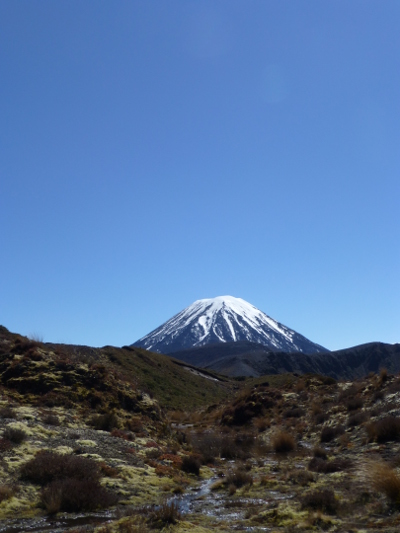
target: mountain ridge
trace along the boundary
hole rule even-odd
[[[223,345],[210,345],[168,354],[172,357],[193,365],[231,377],[247,376],[254,377],[270,374],[288,373],[313,373],[325,375],[338,379],[356,379],[367,375],[371,372],[377,373],[382,367],[393,373],[400,373],[400,344],[390,344],[379,342],[371,342],[327,353],[318,353],[312,354],[271,351],[261,345],[245,343],[227,343]]]

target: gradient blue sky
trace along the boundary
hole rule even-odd
[[[396,0],[248,0],[200,1],[2,0],[0,4],[0,252],[0,323],[12,331],[43,336],[44,340],[98,346],[131,344],[195,300],[227,294],[243,298],[277,320],[332,350],[372,341],[400,342],[400,248],[399,244],[400,154],[400,1]]]

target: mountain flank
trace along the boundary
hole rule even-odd
[[[214,298],[198,300],[174,316],[156,329],[137,341],[132,345],[160,353],[169,354],[184,350],[212,344],[220,344],[245,341],[262,345],[272,351],[281,351],[303,353],[328,353],[327,349],[309,340],[300,334],[273,319],[243,299],[230,296],[221,296]]]

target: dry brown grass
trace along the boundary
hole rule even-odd
[[[270,419],[267,417],[258,417],[260,418],[256,418],[253,420],[253,424],[255,427],[260,433],[263,432],[270,427]]]
[[[379,381],[379,385],[381,386],[387,381],[388,377],[388,370],[385,368],[381,368],[380,370]]]
[[[16,491],[15,487],[8,485],[3,485],[5,484],[1,485],[0,486],[0,503],[5,500],[6,500],[10,499],[14,495]]]
[[[366,428],[368,436],[372,439],[374,439],[379,443],[384,443],[390,441],[400,441],[400,417],[388,416],[375,422],[368,424]]]
[[[362,468],[362,474],[366,482],[377,491],[383,494],[393,503],[400,504],[400,476],[395,469],[391,468],[387,463],[381,462],[374,462],[371,461],[363,463]]]
[[[303,509],[319,510],[325,512],[329,514],[335,514],[338,507],[338,503],[335,496],[333,490],[324,488],[326,489],[318,489],[307,493],[302,497],[301,502]]]
[[[296,446],[296,442],[294,436],[289,433],[285,431],[279,431],[272,437],[271,442],[273,448],[276,453],[287,453],[295,450]]]
[[[253,482],[253,476],[241,468],[237,468],[236,470],[229,472],[226,478],[225,483],[229,488],[232,485],[237,488],[240,488],[246,485],[252,486]]]

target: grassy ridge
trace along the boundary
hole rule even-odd
[[[32,395],[39,397],[48,396],[56,396],[57,402],[75,399],[79,403],[86,401],[91,408],[98,406],[124,407],[127,402],[135,403],[134,391],[146,392],[157,399],[162,408],[190,410],[216,403],[229,396],[234,386],[232,380],[204,371],[204,375],[200,375],[197,370],[163,355],[136,348],[127,347],[121,348],[107,346],[102,348],[37,342],[9,332],[6,328],[0,327],[0,382],[4,387],[23,396]]]
[[[161,405],[167,408],[178,409],[192,409],[216,403],[229,396],[232,389],[232,380],[206,372],[208,377],[200,376],[189,370],[190,364],[183,367],[181,363],[163,355],[136,348],[127,347],[120,349],[107,347],[102,349],[103,354],[127,373],[134,376],[140,389],[149,391],[155,396]]]

